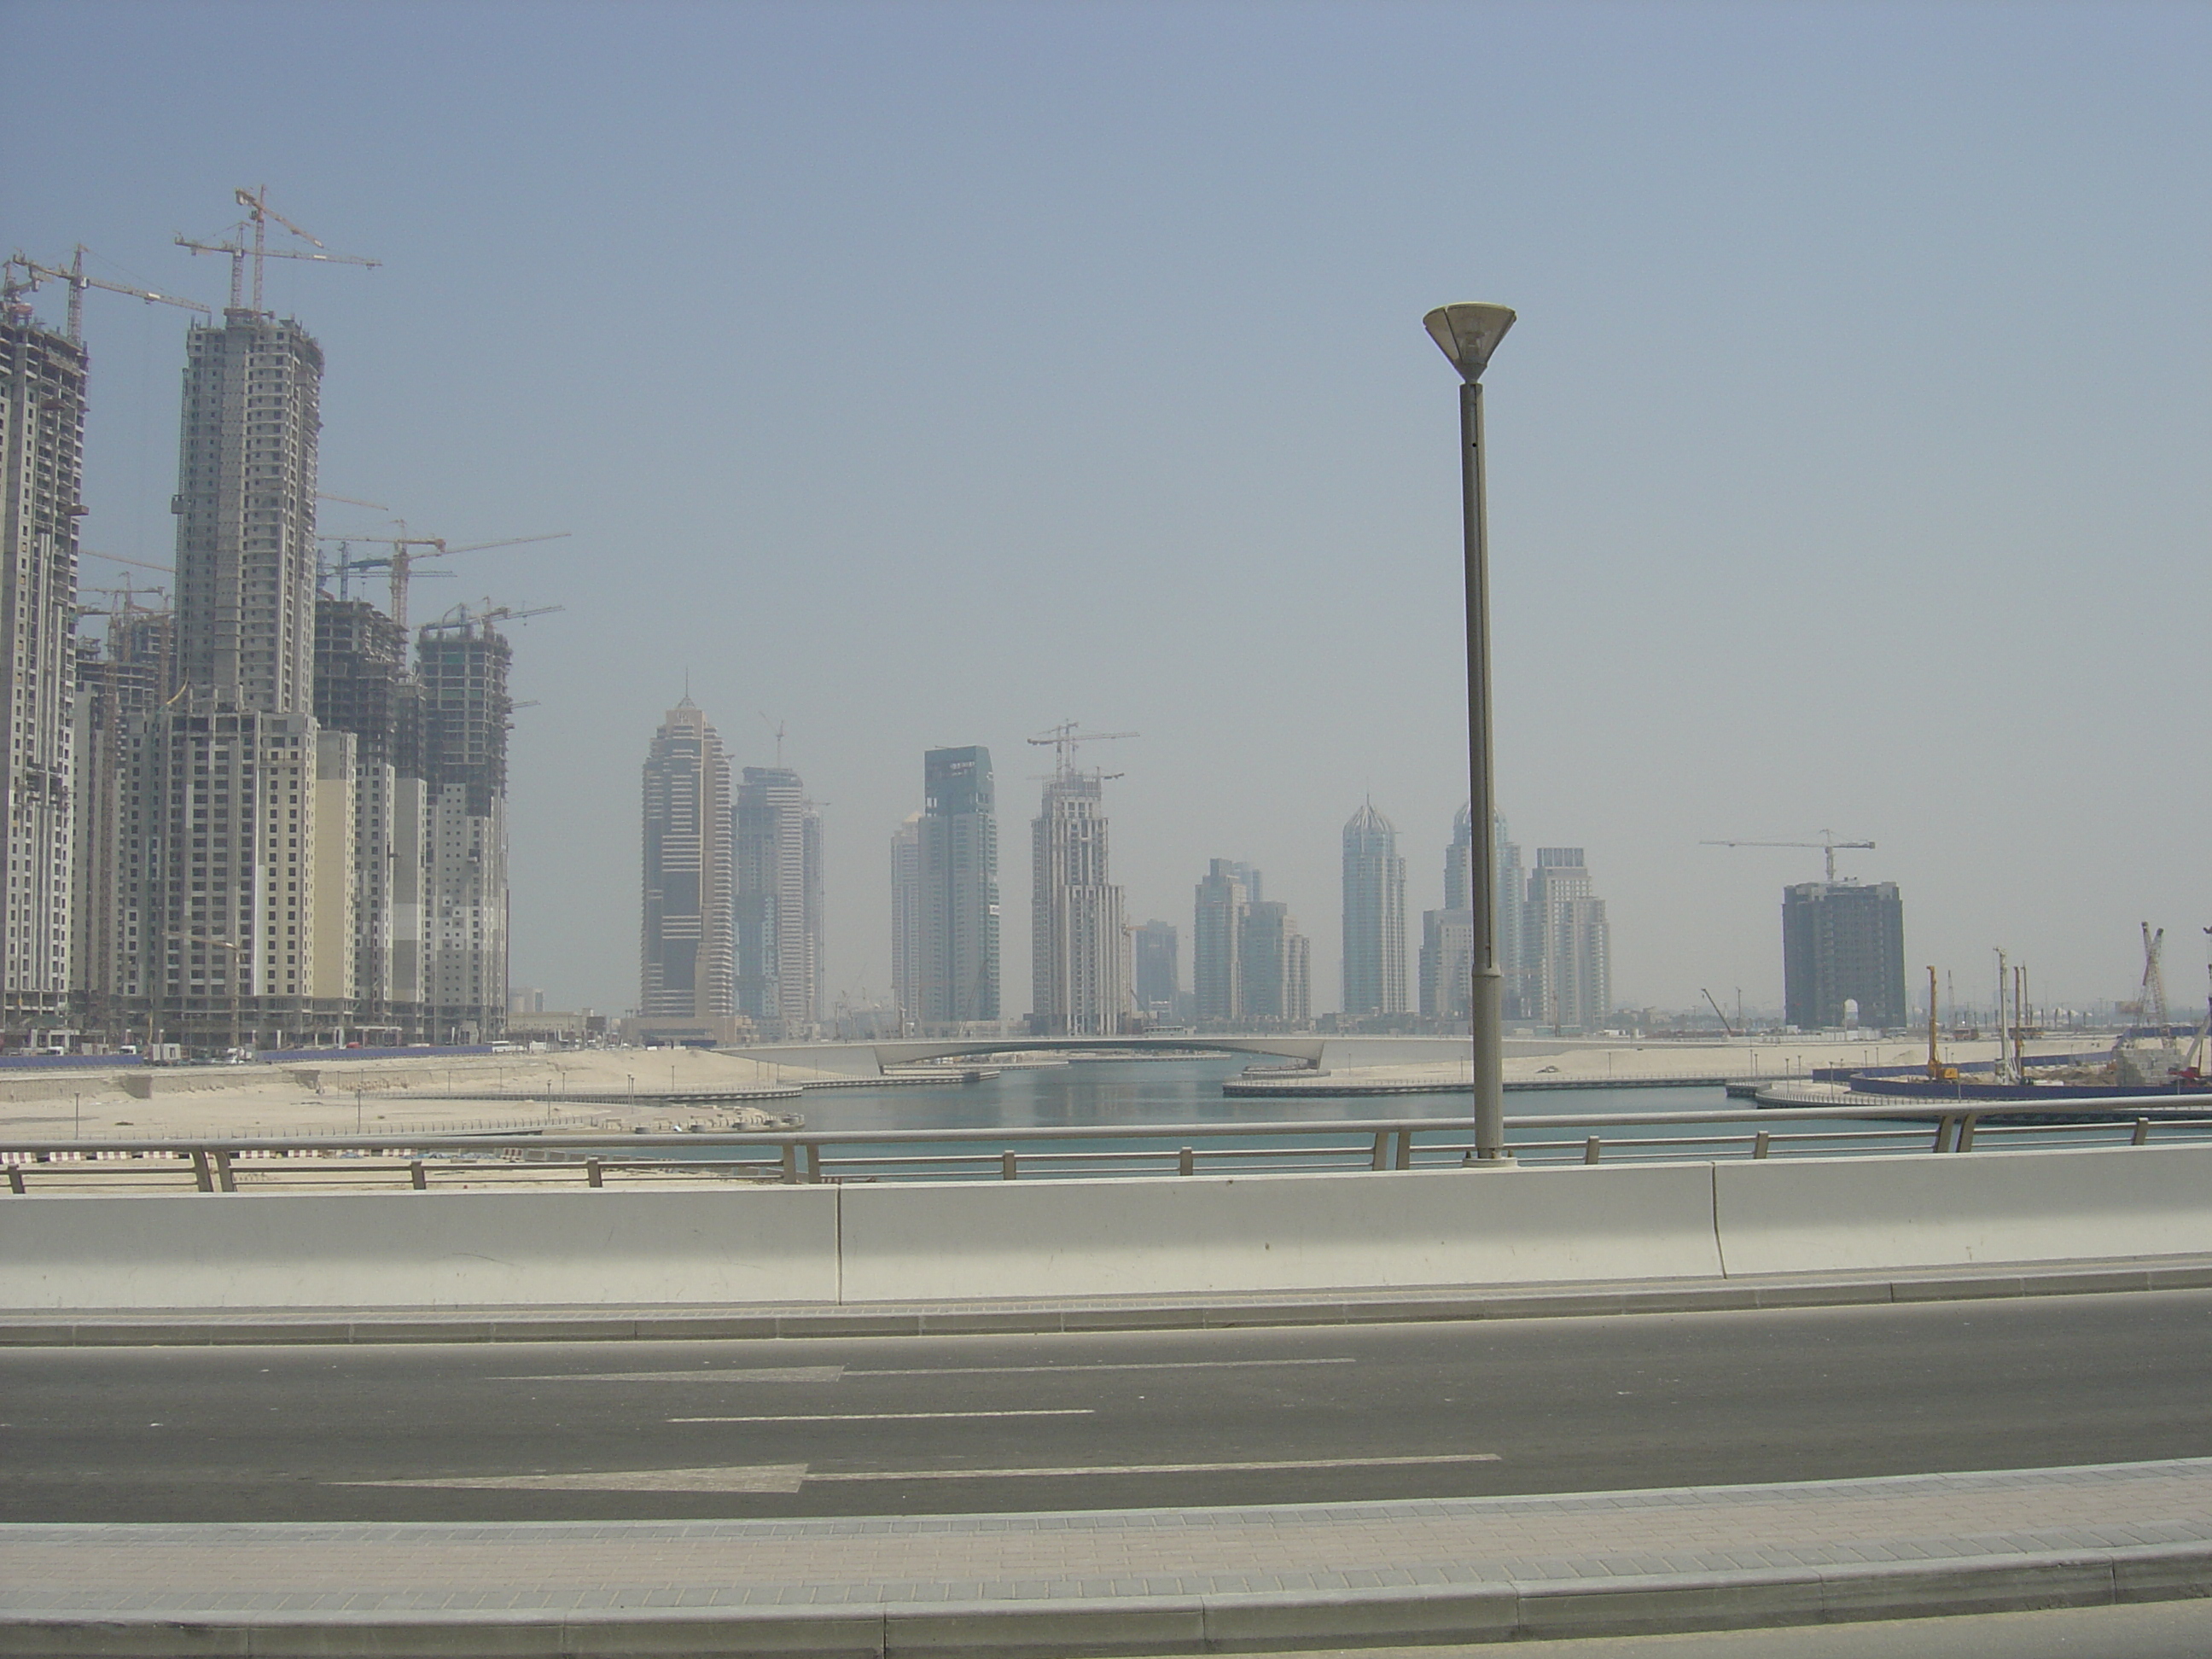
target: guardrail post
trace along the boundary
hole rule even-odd
[[[799,1167],[799,1150],[797,1142],[787,1142],[782,1145],[781,1180],[783,1184],[798,1184],[800,1179]]]
[[[230,1160],[231,1155],[227,1150],[216,1149],[210,1155],[216,1188],[224,1193],[235,1193],[236,1187]]]
[[[2130,1143],[2134,1146],[2142,1146],[2147,1144],[2149,1137],[2150,1120],[2144,1117],[2138,1117],[2134,1123]],[[15,1189],[20,1191],[21,1188],[17,1186]]]
[[[811,1142],[805,1144],[805,1180],[810,1184],[819,1184],[822,1180],[822,1150],[818,1143]]]
[[[1764,1159],[1769,1157],[1771,1138],[1771,1132],[1765,1130],[1756,1131],[1752,1157],[1755,1159]]]
[[[21,1165],[11,1163],[8,1167],[8,1179],[9,1189],[13,1194],[25,1194],[26,1188]]]
[[[1388,1147],[1389,1134],[1387,1130],[1375,1133],[1371,1158],[1371,1169],[1379,1171],[1388,1168]]]
[[[1000,1160],[1000,1172],[1002,1180],[1012,1181],[1018,1179],[1018,1155],[1013,1150],[1002,1151]]]
[[[427,1190],[427,1171],[424,1163],[420,1160],[413,1160],[409,1164],[410,1185],[414,1190]]]
[[[1938,1120],[1932,1152],[1938,1154],[1948,1152],[1952,1149],[1953,1137],[1959,1121],[1954,1115],[1942,1115]]]
[[[1978,1115],[1970,1112],[1961,1121],[1957,1143],[1954,1150],[1960,1152],[1966,1152],[1972,1150]]]
[[[1601,1163],[1601,1138],[1593,1134],[1585,1139],[1583,1161],[1586,1165],[1594,1165]]]
[[[1412,1158],[1413,1131],[1402,1129],[1398,1132],[1397,1148],[1395,1167],[1401,1171],[1412,1168]]]
[[[1180,1176],[1190,1176],[1195,1173],[1194,1151],[1190,1146],[1179,1148],[1176,1173]],[[20,1175],[16,1178],[20,1182]]]
[[[604,1187],[603,1166],[600,1159],[592,1158],[586,1161],[586,1170],[587,1183],[592,1188]]]
[[[197,1189],[203,1193],[213,1193],[216,1188],[207,1153],[204,1149],[196,1148],[191,1152]]]

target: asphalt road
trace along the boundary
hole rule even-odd
[[[599,1519],[1067,1510],[1615,1489],[2079,1464],[2212,1454],[2212,1291],[1817,1310],[1254,1331],[798,1341],[0,1351],[0,1522]]]

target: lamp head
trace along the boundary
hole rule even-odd
[[[1479,381],[1493,352],[1516,319],[1516,313],[1507,307],[1489,303],[1463,302],[1437,307],[1424,319],[1426,330],[1467,382]]]

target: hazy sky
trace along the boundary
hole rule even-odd
[[[919,800],[925,746],[986,743],[1000,775],[1007,1012],[1028,1008],[1029,821],[1048,753],[1022,740],[1063,718],[1144,735],[1098,749],[1130,914],[1181,924],[1209,856],[1254,860],[1315,939],[1316,1008],[1337,1006],[1340,826],[1366,796],[1398,824],[1413,911],[1441,903],[1443,847],[1465,789],[1454,376],[1419,326],[1431,305],[1480,297],[1520,310],[1489,386],[1501,804],[1524,848],[1583,845],[1611,914],[1619,1000],[1779,1000],[1779,889],[1820,874],[1819,854],[1707,848],[1705,837],[1872,838],[1845,869],[1905,889],[1908,956],[1980,987],[2002,943],[2054,999],[2127,994],[2143,917],[2172,929],[2175,1001],[2200,999],[2212,896],[2212,738],[2207,730],[2212,501],[2212,9],[2200,4],[1291,4],[144,5],[6,0],[0,7],[0,240],[52,260],[82,240],[106,274],[221,302],[226,271],[169,244],[233,222],[232,187],[265,181],[286,215],[378,270],[272,264],[271,298],[325,344],[322,489],[392,505],[416,531],[466,541],[567,529],[570,540],[464,556],[413,596],[418,617],[481,597],[568,607],[517,629],[512,789],[515,982],[610,1010],[636,1000],[638,765],[684,673],[740,765],[785,753],[826,806],[833,991],[887,994],[887,837]],[[167,562],[184,313],[94,294],[86,546]],[[380,514],[331,505],[324,528],[375,530]]]

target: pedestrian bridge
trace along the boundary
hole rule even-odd
[[[1048,1037],[936,1038],[751,1045],[729,1052],[746,1059],[853,1077],[880,1076],[885,1070],[945,1058],[1017,1053],[1185,1053],[1194,1050],[1250,1054],[1302,1062],[1322,1069],[1467,1063],[1473,1054],[1469,1038],[1453,1036],[1178,1034],[1103,1037]]]

